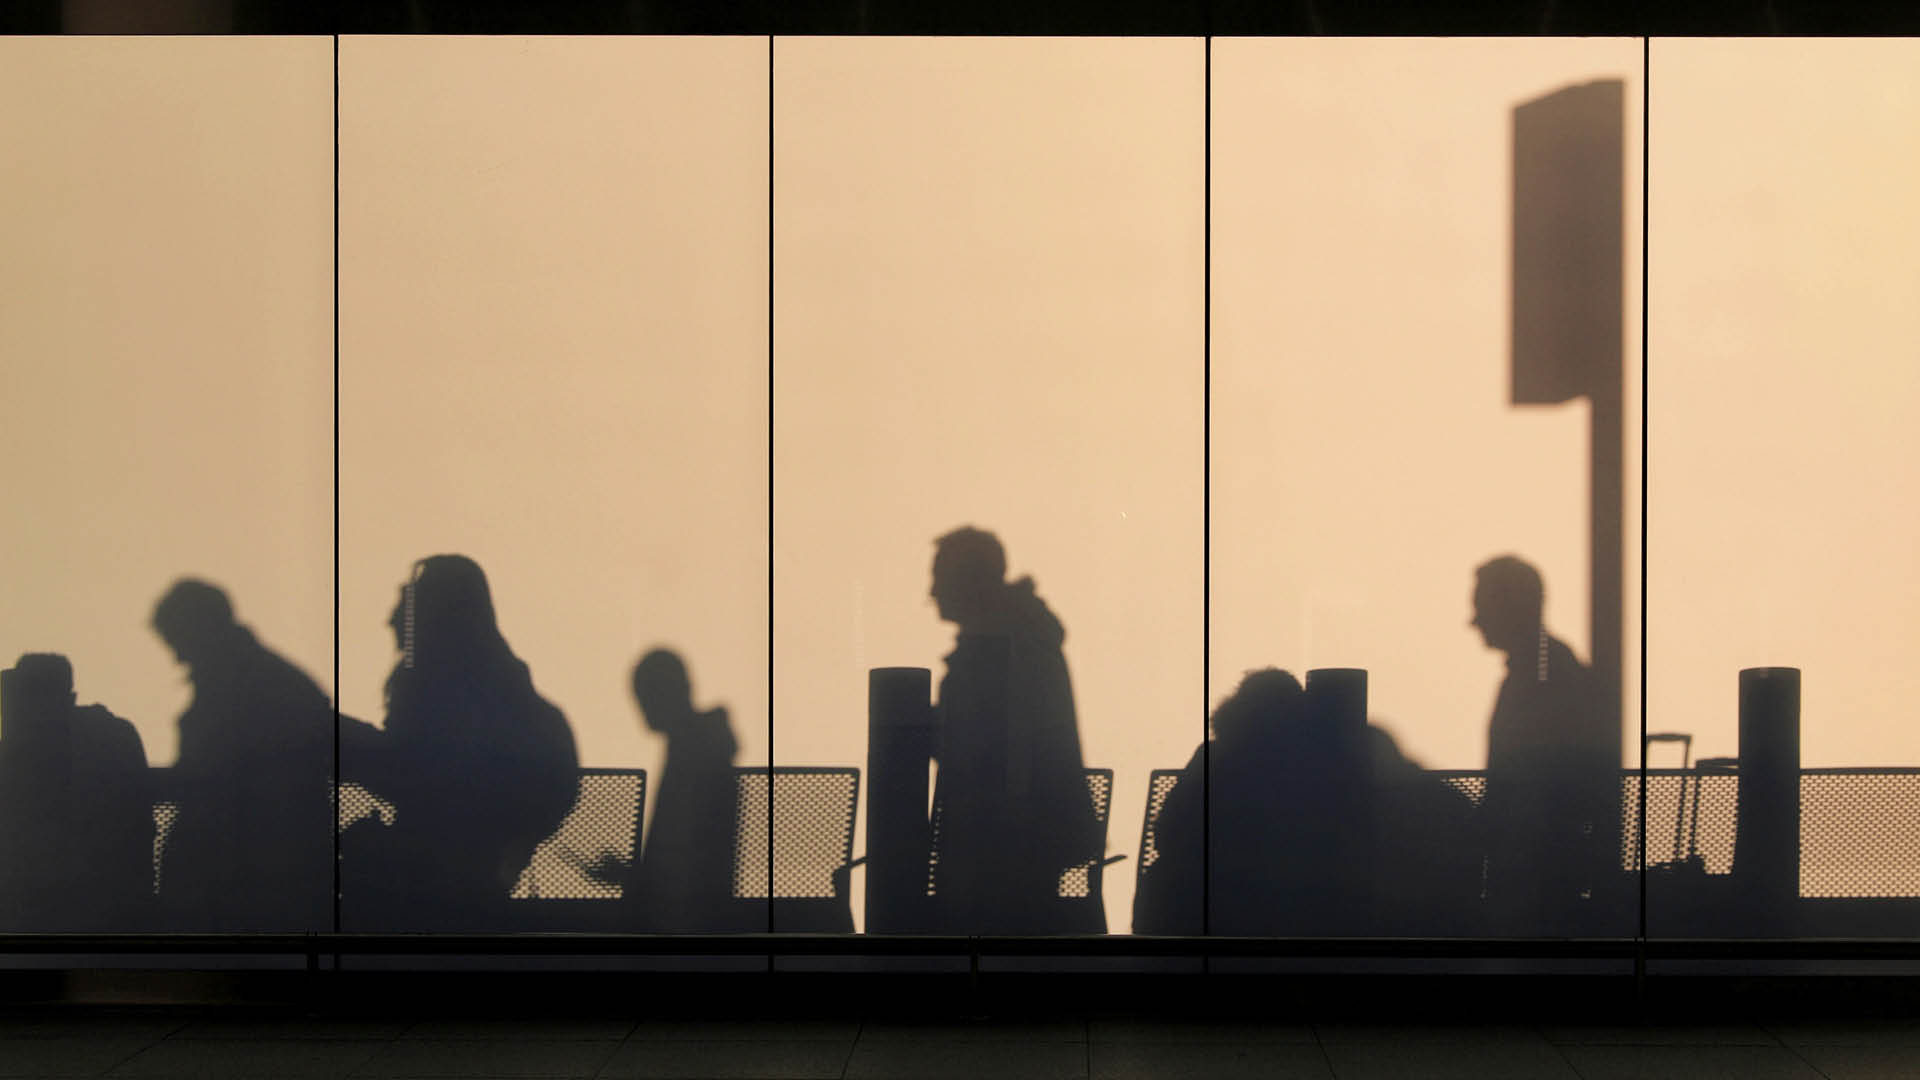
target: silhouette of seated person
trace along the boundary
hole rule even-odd
[[[1165,799],[1155,828],[1156,859],[1135,897],[1135,933],[1239,935],[1379,934],[1458,925],[1479,887],[1480,853],[1469,843],[1470,802],[1403,756],[1389,733],[1369,724],[1361,741],[1343,733],[1287,671],[1269,668],[1250,672],[1212,717],[1212,741],[1197,750]],[[1212,869],[1206,896],[1211,918],[1202,924],[1204,862]]]
[[[0,675],[0,921],[10,931],[103,931],[136,929],[149,917],[153,896],[153,837],[152,788],[142,742],[132,725],[100,705],[77,705],[70,661],[57,654],[28,654]]]
[[[1374,795],[1372,853],[1374,867],[1369,935],[1402,936],[1460,935],[1476,932],[1479,896],[1482,883],[1482,855],[1473,833],[1475,806],[1463,792],[1435,776],[1402,753],[1392,735],[1375,723],[1366,729]]]
[[[658,780],[653,818],[641,856],[625,877],[623,893],[639,928],[660,932],[714,932],[766,930],[765,902],[743,903],[732,895],[737,825],[737,796],[734,766],[737,744],[724,706],[702,711],[693,706],[690,678],[681,657],[665,649],[653,649],[638,662],[632,674],[632,690],[647,727],[667,740],[665,763]],[[635,845],[639,851],[642,838],[636,826]]]
[[[1471,625],[1479,630],[1487,645],[1506,654],[1507,672],[1497,694],[1489,726],[1486,790],[1478,816],[1486,857],[1486,897],[1495,932],[1558,933],[1579,930],[1597,911],[1593,899],[1618,876],[1620,799],[1618,730],[1602,710],[1598,681],[1563,642],[1549,634],[1543,622],[1544,586],[1537,569],[1514,556],[1501,556],[1478,568]]]
[[[1006,582],[1006,555],[994,535],[968,526],[938,539],[930,589],[941,619],[956,624],[957,633],[938,692],[935,801],[940,815],[933,915],[941,930],[958,933],[1104,933],[1104,918],[1087,906],[1061,902],[1058,883],[1065,869],[1102,856],[1103,836],[1085,780],[1073,692],[1063,652],[1064,627],[1038,596],[1032,579]]]
[[[266,647],[236,617],[225,591],[205,582],[188,579],[174,584],[156,606],[151,625],[187,669],[194,696],[178,721],[178,754],[169,785],[179,813],[165,841],[160,897],[168,920],[178,927],[224,931],[321,929],[330,926],[333,875],[332,772],[334,715],[330,698],[310,677]]]
[[[388,622],[401,654],[385,685],[386,715],[381,736],[343,761],[343,772],[394,806],[391,826],[372,818],[357,824],[343,836],[343,892],[350,919],[383,929],[477,931],[512,928],[507,901],[539,844],[557,830],[578,797],[579,769],[574,739],[563,713],[536,692],[527,665],[515,656],[497,625],[489,584],[479,565],[462,555],[435,555],[417,563]]]
[[[1353,877],[1361,865],[1368,794],[1363,744],[1335,730],[1286,670],[1265,669],[1249,673],[1214,714],[1212,747],[1198,750],[1166,800],[1156,834],[1160,857],[1152,877],[1160,878],[1143,914],[1147,933],[1197,933],[1203,818],[1212,828],[1206,841],[1208,930],[1221,935],[1297,935],[1341,931],[1356,913]]]

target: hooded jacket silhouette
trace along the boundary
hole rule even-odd
[[[939,923],[957,933],[1102,933],[1105,927],[1074,925],[1071,906],[1059,903],[1058,880],[1065,869],[1101,855],[1101,832],[1086,784],[1071,681],[1063,653],[1064,627],[1038,596],[1031,578],[1005,584],[996,572],[968,585],[954,649],[946,656],[946,673],[939,687],[937,744],[935,906]]]

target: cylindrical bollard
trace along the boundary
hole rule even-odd
[[[1800,844],[1800,670],[1795,668],[1754,668],[1739,672],[1739,788],[1733,872],[1745,902],[1757,920],[1759,929],[1779,928],[1790,922],[1799,898]]]
[[[1372,768],[1367,740],[1368,674],[1365,669],[1325,668],[1308,671],[1305,686],[1314,752],[1324,759],[1319,821],[1300,825],[1323,830],[1325,858],[1321,861],[1330,904],[1313,932],[1365,935],[1371,931],[1375,872]]]
[[[934,747],[935,728],[931,705],[931,672],[924,668],[875,668],[869,672],[869,746],[867,768],[867,858],[865,900],[865,930],[871,933],[923,931],[927,897],[929,840],[928,819],[928,770]]]

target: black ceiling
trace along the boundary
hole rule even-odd
[[[90,32],[258,33],[637,34],[1114,35],[1876,35],[1920,33],[1920,0],[1489,0],[830,0],[374,0],[231,0],[231,5],[205,0],[88,0]],[[57,33],[64,30],[60,0],[0,0],[0,32]],[[127,12],[124,26],[116,25],[115,3]]]

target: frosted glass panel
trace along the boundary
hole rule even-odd
[[[1182,764],[1200,737],[1203,435],[1203,52],[1198,40],[920,40],[796,38],[776,42],[775,761],[785,765],[864,766],[867,792],[857,846],[870,860],[855,872],[860,926],[870,932],[1095,933],[1128,929],[1151,771]]]
[[[348,928],[421,929],[766,930],[766,896],[736,889],[740,865],[764,863],[764,812],[747,809],[754,769],[767,764],[767,58],[764,40],[501,38],[345,38],[341,58],[341,634],[343,778],[357,786],[341,846]]]

